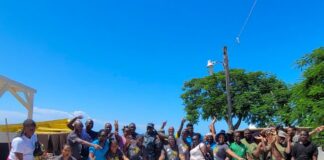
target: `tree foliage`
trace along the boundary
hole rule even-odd
[[[247,72],[241,69],[232,69],[230,72],[230,80],[232,105],[233,107],[231,118],[236,118],[237,122],[231,125],[237,130],[242,120],[243,122],[256,124],[259,126],[264,126],[279,119],[286,119],[282,117],[278,117],[278,110],[281,108],[290,109],[288,106],[290,95],[287,85],[283,82],[279,80],[273,75],[262,72]],[[211,117],[216,116],[218,120],[223,119],[227,120],[229,118],[227,115],[227,103],[226,98],[225,77],[224,72],[219,72],[203,78],[196,78],[184,83],[183,89],[184,93],[181,96],[185,105],[185,110],[187,113],[187,119],[193,123],[197,123],[200,116],[204,119],[207,119]]]
[[[324,48],[322,47],[315,50],[311,53],[306,55],[297,62],[298,67],[303,70],[303,80],[299,83],[295,84],[292,89],[292,96],[291,101],[294,106],[291,113],[290,117],[291,121],[301,126],[310,126],[315,127],[321,125],[323,125],[324,121]]]

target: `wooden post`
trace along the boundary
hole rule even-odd
[[[9,130],[8,125],[7,118],[5,118],[6,131],[8,146],[10,152],[11,149],[11,144],[9,134]]]
[[[230,86],[230,81],[229,66],[227,50],[227,48],[228,47],[224,46],[223,51],[224,60],[223,64],[225,72],[226,80],[226,89],[227,95],[228,111],[227,109],[228,118],[227,122],[229,126],[229,129],[232,130],[233,130],[232,117],[232,105],[231,101]]]

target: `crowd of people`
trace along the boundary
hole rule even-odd
[[[122,127],[120,133],[118,121],[115,121],[113,125],[107,122],[99,132],[93,131],[94,122],[89,118],[84,125],[81,121],[82,116],[77,116],[69,121],[67,126],[72,130],[67,137],[66,143],[62,149],[62,154],[54,159],[59,160],[231,160],[241,160],[245,159],[252,160],[285,160],[317,160],[318,148],[311,142],[309,137],[324,130],[324,126],[321,126],[310,132],[306,130],[297,131],[295,127],[291,126],[284,128],[282,126],[270,127],[258,132],[253,132],[247,129],[242,132],[238,131],[227,133],[221,129],[217,134],[215,127],[216,119],[215,117],[209,126],[210,133],[203,135],[194,131],[193,124],[187,122],[183,119],[177,132],[172,126],[168,128],[167,133],[165,133],[166,121],[162,124],[161,128],[156,130],[153,123],[148,123],[145,134],[140,134],[136,132],[136,124],[132,123]],[[37,138],[34,133],[36,124],[33,120],[27,119],[23,124],[22,132],[11,143],[11,148],[8,160],[32,160],[36,150]]]

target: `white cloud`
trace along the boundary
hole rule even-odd
[[[70,119],[76,116],[81,115],[83,116],[83,122],[87,119],[92,118],[94,122],[94,130],[98,130],[104,127],[104,124],[108,122],[112,124],[113,125],[114,124],[114,120],[103,120],[92,117],[90,115],[83,111],[77,110],[79,111],[67,112],[62,110],[52,109],[50,108],[34,107],[33,119],[36,121],[45,121],[49,120],[62,119],[66,118]],[[3,118],[8,118],[8,123],[11,124],[22,123],[27,117],[27,111],[18,111],[0,110],[0,124],[4,124],[5,123],[5,119]],[[142,133],[146,131],[146,124],[136,124],[138,132]],[[119,126],[121,129],[124,125],[128,125],[129,123],[119,121]]]
[[[7,118],[9,124],[10,123],[20,123],[27,118],[27,111],[26,113],[14,111],[0,110],[0,115],[1,119],[0,120],[0,124],[4,124],[5,122],[5,118]]]
[[[44,121],[51,120],[68,118],[70,119],[77,115],[78,115],[82,114],[85,118],[89,118],[89,115],[82,111],[67,112],[65,111],[53,109],[48,108],[34,107],[33,118],[36,121]],[[4,110],[0,110],[0,117],[3,117],[8,119],[8,123],[12,124],[16,123],[20,123],[24,121],[27,117],[27,111],[14,111]],[[4,120],[0,120],[0,124],[4,124]]]

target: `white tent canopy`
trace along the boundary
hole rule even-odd
[[[23,84],[16,81],[10,79],[4,76],[0,75],[0,99],[7,90],[28,110],[28,118],[32,119],[33,117],[33,105],[34,95],[36,92],[36,90]],[[22,95],[18,94],[20,93],[24,93]]]

